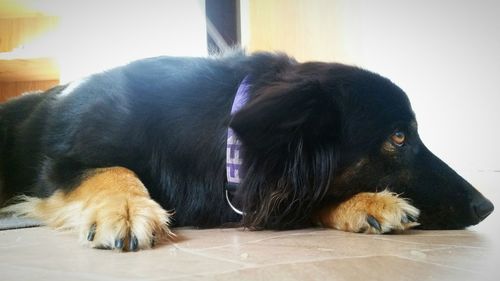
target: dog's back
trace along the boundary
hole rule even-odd
[[[33,164],[31,160],[33,151],[20,150],[16,148],[20,142],[38,142],[40,138],[41,117],[38,117],[40,113],[44,111],[41,107],[48,96],[39,92],[22,95],[1,105],[0,106],[0,205],[6,200],[16,194],[20,194],[27,191],[23,189],[15,189],[15,187],[29,186],[27,175],[30,171],[29,167]],[[17,159],[29,160],[22,166],[26,167],[19,167]],[[14,184],[5,185],[6,181]],[[26,136],[26,138],[20,138],[21,134]],[[21,174],[17,169],[23,169]],[[35,111],[37,116],[35,117]]]

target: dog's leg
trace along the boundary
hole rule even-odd
[[[375,193],[360,193],[341,203],[324,207],[318,213],[314,219],[323,226],[351,232],[359,232],[380,234],[395,231],[402,231],[418,225],[417,220],[419,214],[419,210],[413,206],[406,200],[397,196],[396,194],[386,191]]]
[[[78,187],[67,193],[58,191],[48,198],[22,197],[22,202],[6,207],[2,212],[10,212],[29,217],[38,219],[50,226],[63,229],[73,229],[78,231],[81,242],[92,247],[133,251],[152,247],[157,240],[172,234],[168,228],[170,214],[157,203],[151,199],[146,188],[134,173],[127,169],[119,167],[92,170],[85,178]]]

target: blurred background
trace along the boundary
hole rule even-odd
[[[353,64],[382,74],[400,86],[409,96],[418,119],[421,137],[431,150],[463,174],[500,173],[499,121],[500,115],[500,2],[492,0],[471,1],[347,0],[188,0],[178,1],[164,0],[124,1],[4,0],[0,0],[0,102],[27,91],[47,89],[60,83],[67,83],[80,77],[140,58],[162,55],[204,56],[221,51],[228,46],[239,45],[251,52],[259,50],[286,52],[301,61],[318,60]],[[474,177],[473,184],[480,185],[481,177]]]

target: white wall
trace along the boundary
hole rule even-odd
[[[297,0],[298,11],[294,11],[295,17],[287,17],[294,24],[301,21],[310,26],[312,21],[318,22],[315,29],[309,28],[302,41],[309,56],[298,54],[299,58],[330,60],[353,64],[372,70],[388,77],[401,87],[409,96],[418,119],[421,137],[433,152],[453,167],[461,171],[500,170],[500,135],[498,122],[500,122],[500,1],[457,1],[357,0],[313,0],[305,1]],[[279,46],[287,52],[288,46]],[[295,36],[291,32],[286,36]]]
[[[410,97],[414,109],[417,114],[421,136],[431,150],[454,167],[459,169],[486,170],[500,170],[500,75],[500,1],[354,1],[338,1],[345,12],[343,20],[345,33],[344,43],[345,53],[341,59],[376,71],[390,78],[404,89]]]

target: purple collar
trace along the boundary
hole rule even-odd
[[[238,214],[243,215],[243,213],[234,207],[231,203],[228,196],[228,191],[235,191],[238,187],[244,174],[241,168],[242,161],[241,154],[241,143],[232,129],[228,127],[227,136],[226,159],[226,173],[227,177],[226,196],[227,201],[232,209]],[[249,90],[250,86],[249,81],[249,76],[246,76],[242,81],[238,87],[231,111],[231,115],[233,115],[245,105],[249,97]]]

